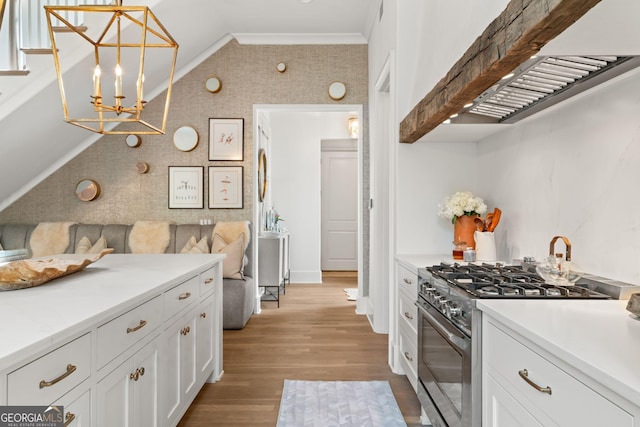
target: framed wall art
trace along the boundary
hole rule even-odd
[[[204,166],[169,166],[168,194],[169,200],[169,209],[199,209],[204,208]]]
[[[226,208],[243,208],[243,166],[221,167],[209,167],[209,208],[215,209]]]
[[[209,160],[243,161],[243,133],[244,119],[217,119],[211,118],[209,121]]]

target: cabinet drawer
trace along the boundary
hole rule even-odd
[[[399,311],[398,314],[401,319],[399,323],[406,322],[413,332],[414,335],[417,336],[417,329],[418,315],[417,308],[415,304],[415,300],[408,296],[404,293],[399,293],[399,303],[398,307]]]
[[[417,299],[417,295],[418,277],[416,272],[413,272],[399,264],[398,263],[397,279],[398,283],[398,287],[400,291],[404,293],[408,296],[415,300]]]
[[[192,303],[198,300],[200,285],[200,280],[198,275],[169,290],[164,293],[165,319],[169,319],[183,309],[187,307]]]
[[[62,396],[90,376],[91,370],[90,360],[91,356],[91,339],[90,334],[86,334],[16,370],[8,375],[8,405],[47,405],[55,402]]]
[[[483,345],[488,374],[505,384],[505,388],[512,392],[513,396],[526,407],[528,402],[540,412],[547,415],[560,425],[603,426],[633,426],[633,417],[628,413],[531,349],[489,322],[485,322],[483,333],[486,345]],[[547,387],[551,389],[551,393],[538,391],[521,376],[520,371],[523,375],[525,370],[530,381],[543,388]],[[531,409],[532,413],[538,412]]]
[[[401,324],[399,330],[399,341],[400,363],[404,370],[406,375],[414,389],[417,390],[417,335],[403,324]]]
[[[64,406],[64,427],[85,427],[91,425],[91,391],[87,390],[86,392],[76,399],[68,403],[66,398],[61,400],[60,404]]]
[[[215,289],[215,282],[217,267],[213,267],[199,274],[199,278],[200,288],[200,295],[204,295],[209,292]]]
[[[118,355],[160,326],[162,322],[162,298],[158,296],[112,320],[98,328],[97,333],[97,364],[99,369],[112,360]]]

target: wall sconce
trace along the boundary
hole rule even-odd
[[[352,117],[348,119],[348,128],[351,138],[357,138],[359,134],[359,121],[357,117]]]

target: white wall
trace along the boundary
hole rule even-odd
[[[520,122],[512,129],[481,141],[478,147],[478,174],[481,194],[503,210],[503,220],[496,231],[500,255],[510,258],[530,255],[540,259],[548,255],[549,243],[554,235],[565,235],[572,241],[573,261],[590,273],[636,284],[640,284],[640,198],[637,193],[640,179],[640,70],[635,70]],[[558,243],[556,252],[564,252],[564,244]]]
[[[321,157],[320,144],[321,139],[335,139],[348,138],[348,118],[352,115],[347,113],[277,112],[271,112],[269,116],[271,127],[271,155],[269,160],[271,172],[271,195],[274,207],[285,220],[283,224],[290,232],[291,262],[291,281],[297,283],[321,283],[320,199],[321,175],[320,161]]]

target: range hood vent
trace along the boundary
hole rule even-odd
[[[476,98],[471,106],[466,107],[456,118],[452,118],[451,123],[513,123],[601,83],[632,69],[640,65],[640,57],[634,56],[548,56],[544,57],[534,57],[522,65],[511,74]]]

